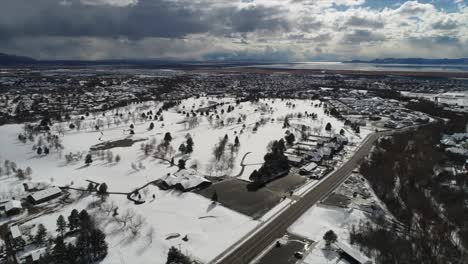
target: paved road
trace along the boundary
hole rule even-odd
[[[288,227],[292,224],[311,207],[332,191],[348,177],[352,171],[364,157],[368,155],[373,145],[380,136],[392,134],[389,132],[378,132],[370,135],[367,139],[350,159],[339,168],[318,184],[315,188],[310,191],[301,199],[292,205],[273,220],[265,226],[248,240],[228,255],[220,260],[216,258],[212,263],[229,264],[247,264],[278,238],[282,236],[286,233]]]

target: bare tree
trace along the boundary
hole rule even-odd
[[[149,244],[152,244],[154,235],[154,228],[152,225],[148,230],[145,237],[147,238]]]

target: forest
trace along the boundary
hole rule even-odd
[[[468,210],[466,203],[468,198],[467,185],[467,172],[463,170],[464,158],[448,156],[439,144],[442,135],[447,133],[464,132],[467,121],[467,116],[433,109],[436,105],[424,102],[410,106],[419,110],[424,110],[445,119],[413,130],[404,132],[388,137],[381,138],[372,153],[360,166],[360,172],[366,178],[377,195],[385,204],[391,215],[375,217],[373,221],[363,222],[353,227],[350,237],[352,243],[357,243],[365,253],[375,256],[378,263],[467,263],[468,259],[466,252],[468,245]],[[448,174],[443,168],[454,168],[458,173],[454,175]],[[455,182],[457,186],[448,186],[446,182]]]

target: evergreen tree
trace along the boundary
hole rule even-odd
[[[95,260],[103,259],[107,254],[108,246],[106,241],[105,240],[106,236],[105,235],[101,230],[97,229],[93,229],[91,232],[90,237],[90,246],[94,261]]]
[[[87,211],[83,209],[79,214],[79,226],[81,230],[81,231],[85,231],[90,229],[93,225],[92,221]]]
[[[216,191],[215,191],[212,196],[211,199],[213,202],[217,202],[218,200],[218,195]]]
[[[188,137],[186,141],[186,153],[192,153],[193,151],[193,147],[194,143],[192,137]]]
[[[183,159],[179,159],[178,164],[179,171],[180,170],[185,169],[186,163],[187,162]]]
[[[108,193],[107,192],[108,187],[106,183],[102,183],[101,185],[100,183],[98,190],[98,194],[104,195]]]
[[[87,189],[87,190],[89,193],[93,192],[95,188],[93,183],[89,182]]]
[[[65,219],[62,214],[57,219],[56,226],[57,224],[57,231],[59,232],[61,237],[63,237],[66,230],[67,224]]]
[[[190,264],[192,263],[190,259],[186,256],[181,253],[177,248],[173,247],[172,246],[169,250],[167,259],[166,264]]]
[[[325,129],[325,130],[330,131],[332,127],[333,126],[329,123],[327,123]]]
[[[155,123],[151,122],[148,129],[151,130],[155,129],[154,128],[154,124]]]
[[[47,230],[43,224],[39,224],[38,227],[34,241],[39,244],[43,244],[47,235]]]
[[[74,229],[79,227],[80,222],[80,218],[78,210],[74,209],[73,209],[68,217],[69,226],[70,230],[74,230]]]
[[[179,147],[179,151],[184,154],[186,153],[186,148],[185,144],[182,143]]]
[[[236,136],[235,139],[234,146],[239,147],[240,146],[240,142],[238,136]]]
[[[164,141],[167,145],[168,144],[172,141],[172,137],[170,133],[171,132],[167,132],[164,137]]]
[[[327,248],[328,247],[333,243],[337,241],[337,236],[334,232],[333,230],[330,230],[328,231],[324,234],[323,239],[325,240],[326,244]]]
[[[37,154],[40,155],[41,155],[43,151],[41,147],[38,147],[37,150]]]
[[[52,253],[53,262],[56,263],[69,263],[68,249],[64,241],[62,236],[58,236],[55,240],[55,241]]]
[[[93,161],[92,159],[92,155],[91,154],[87,154],[85,158],[85,164],[89,166]]]
[[[291,133],[286,136],[285,137],[286,141],[288,145],[293,145],[295,140],[295,137],[293,133]]]

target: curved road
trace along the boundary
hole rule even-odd
[[[263,251],[266,247],[285,234],[288,227],[292,224],[311,207],[332,191],[347,178],[363,158],[368,155],[372,147],[379,137],[392,134],[395,131],[387,131],[383,132],[377,132],[370,135],[350,159],[339,168],[323,180],[298,201],[293,204],[251,237],[241,245],[231,252],[235,245],[228,249],[210,263],[231,264],[247,264]]]

